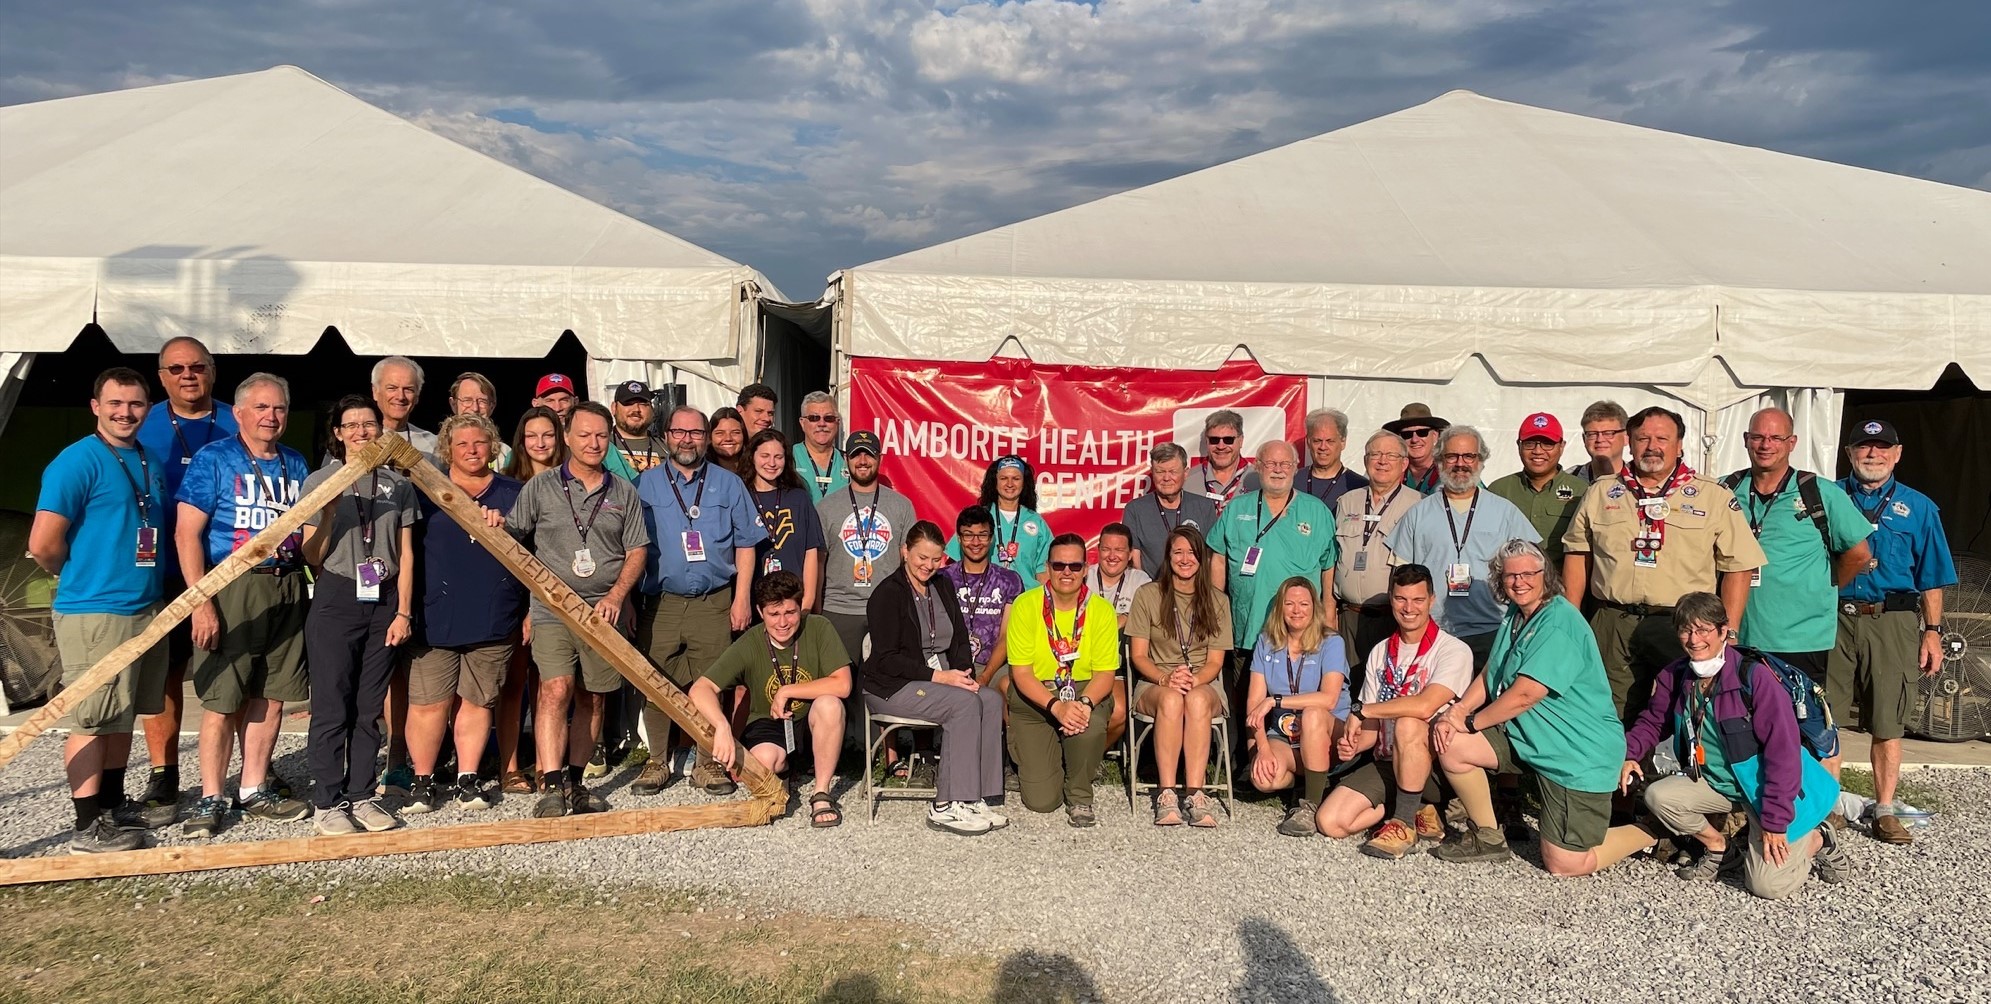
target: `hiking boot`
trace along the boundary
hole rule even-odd
[[[401,810],[408,814],[423,814],[432,812],[436,809],[439,799],[436,782],[433,775],[417,775],[410,786],[409,795]]]
[[[170,774],[166,771],[162,770],[152,773],[146,790],[139,800],[148,808],[165,806],[177,808],[180,796],[179,785],[176,772]]]
[[[1829,884],[1841,884],[1850,876],[1851,866],[1849,855],[1830,826],[1821,826],[1818,831],[1821,837],[1821,845],[1813,859],[1813,870],[1820,881]]]
[[[123,803],[103,813],[114,825],[127,830],[143,830],[160,828],[171,824],[177,816],[177,805],[173,804],[151,807],[127,798]]]
[[[570,814],[600,813],[609,811],[610,807],[606,800],[591,792],[585,785],[575,784],[568,792],[568,809]]]
[[[1181,811],[1177,792],[1171,788],[1164,788],[1154,795],[1155,826],[1175,826],[1182,825],[1184,821]]]
[[[1013,764],[1005,762],[1003,769],[1003,784],[1005,792],[1020,792],[1020,780]]]
[[[282,798],[291,798],[294,792],[291,784],[272,767],[266,771],[266,778],[262,786],[263,790],[272,791]]]
[[[1719,877],[1727,857],[1727,849],[1721,850],[1704,850],[1697,861],[1680,867],[1675,870],[1676,877],[1683,880],[1692,881],[1712,880]]]
[[[691,784],[700,788],[708,795],[721,796],[732,795],[737,789],[737,785],[727,774],[724,767],[702,749],[700,749],[690,775]]]
[[[1422,805],[1416,813],[1414,830],[1419,838],[1433,842],[1441,842],[1447,832],[1440,817],[1437,807],[1430,805]]]
[[[289,822],[304,819],[312,813],[310,805],[302,801],[282,795],[273,790],[263,789],[256,792],[240,803],[244,815],[275,822]]]
[[[334,806],[318,810],[314,815],[313,826],[316,833],[325,836],[341,836],[359,833],[363,829],[350,813],[351,802],[343,802]]]
[[[1088,828],[1096,825],[1097,819],[1093,805],[1089,803],[1077,803],[1067,807],[1068,824],[1075,828]]]
[[[930,807],[926,822],[929,828],[961,835],[979,835],[987,832],[992,828],[991,823],[968,807],[967,803],[954,802],[942,807],[937,803]]]
[[[1896,845],[1907,845],[1913,843],[1913,836],[1907,827],[1892,812],[1875,816],[1872,822],[1870,832],[1874,839],[1884,843]]]
[[[669,763],[666,758],[651,758],[645,764],[643,768],[629,788],[631,793],[638,796],[654,796],[660,793],[670,782],[672,775]]]
[[[119,828],[107,815],[101,814],[90,825],[74,829],[70,843],[70,853],[79,855],[143,849],[145,843],[142,831]]]
[[[1417,846],[1420,838],[1415,829],[1396,818],[1389,818],[1378,826],[1360,848],[1363,854],[1372,857],[1390,860],[1401,859]]]
[[[610,766],[608,762],[608,752],[604,743],[597,743],[583,772],[583,777],[587,779],[594,779],[606,776],[610,773]]]
[[[492,804],[490,793],[479,776],[475,774],[459,774],[456,784],[455,802],[458,808],[478,810],[489,808]]]
[[[1319,808],[1309,800],[1301,799],[1288,809],[1282,821],[1277,825],[1276,830],[1279,834],[1294,837],[1308,837],[1316,834],[1316,815]]]
[[[1448,863],[1495,862],[1508,860],[1513,856],[1507,840],[1497,827],[1491,829],[1474,826],[1433,850],[1433,855]]]
[[[391,766],[383,776],[378,789],[378,794],[387,794],[406,795],[410,794],[415,779],[412,768],[408,763]]]
[[[567,791],[557,784],[548,783],[534,805],[532,815],[539,818],[553,818],[567,815],[569,811],[569,797]]]
[[[349,807],[349,813],[354,822],[369,832],[381,832],[399,827],[402,823],[386,809],[379,798],[377,797],[352,803]]]
[[[203,796],[194,806],[182,823],[182,836],[194,839],[204,839],[212,837],[222,826],[230,806],[224,796]]]

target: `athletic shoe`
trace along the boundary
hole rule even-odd
[[[362,828],[350,813],[352,807],[350,802],[342,802],[337,805],[316,811],[312,825],[317,834],[327,836],[337,836],[350,835],[362,832]]]
[[[1155,826],[1181,826],[1184,821],[1177,791],[1172,788],[1163,788],[1156,793],[1154,800]]]
[[[1089,803],[1077,803],[1067,807],[1068,824],[1075,828],[1088,828],[1096,825],[1097,819],[1093,805]]]
[[[609,811],[610,807],[606,800],[591,792],[585,785],[576,784],[568,792],[568,809],[570,814],[600,813]]]
[[[1212,828],[1218,826],[1219,822],[1211,806],[1211,801],[1207,793],[1201,789],[1196,789],[1190,793],[1184,809],[1189,825],[1198,828]]]
[[[667,758],[650,758],[628,789],[634,795],[647,797],[658,795],[668,784],[673,776]]]
[[[488,791],[481,778],[475,774],[460,774],[457,779],[455,801],[459,808],[480,810],[491,807],[492,801]]]
[[[1007,816],[990,807],[984,799],[965,804],[968,810],[989,823],[989,830],[998,830],[1007,827],[1010,821]]]
[[[425,814],[435,810],[439,801],[436,782],[433,775],[417,775],[412,782],[407,800],[403,805],[402,812],[410,814]]]
[[[140,801],[149,808],[163,806],[177,807],[181,795],[176,772],[170,774],[163,770],[152,773],[145,793],[141,796]]]
[[[962,802],[952,802],[943,808],[937,803],[928,809],[927,824],[929,828],[962,835],[978,835],[988,832],[992,827],[991,823]]]
[[[144,839],[142,831],[122,829],[107,816],[101,814],[90,825],[74,829],[70,843],[70,853],[77,855],[134,850],[144,848]]]
[[[583,776],[587,779],[594,779],[606,776],[610,773],[606,744],[596,743],[590,758],[584,769]]]
[[[1420,838],[1414,829],[1395,818],[1389,818],[1373,830],[1369,838],[1359,847],[1363,854],[1375,858],[1398,861],[1416,847]]]
[[[241,802],[241,809],[245,815],[275,822],[289,822],[303,819],[311,815],[311,807],[308,803],[282,795],[273,790],[261,789]]]
[[[1829,884],[1841,884],[1850,876],[1851,864],[1847,852],[1830,826],[1818,827],[1822,843],[1813,860],[1813,869],[1820,881]]]
[[[1415,832],[1419,838],[1436,843],[1444,838],[1446,831],[1437,808],[1431,805],[1422,805],[1415,815]]]
[[[1909,829],[1891,812],[1875,816],[1871,825],[1871,835],[1880,842],[1897,845],[1911,844],[1914,839]]]
[[[381,832],[393,829],[401,825],[401,821],[392,815],[381,803],[377,797],[352,803],[349,812],[354,821],[369,832]]]
[[[543,792],[535,802],[532,813],[535,818],[551,818],[567,815],[569,811],[569,797],[565,789],[556,784],[549,784],[543,787]]]
[[[1013,764],[1005,762],[1003,770],[1003,784],[1006,792],[1020,792],[1020,780]]]
[[[170,825],[177,817],[177,804],[171,804],[152,807],[127,798],[123,803],[104,812],[118,828],[130,830],[154,829]]]
[[[414,781],[414,774],[412,768],[408,763],[392,766],[383,776],[378,790],[379,794],[409,795]]]
[[[733,794],[737,789],[737,785],[727,774],[725,768],[700,748],[691,772],[691,783],[695,786],[702,788],[706,794],[716,796],[725,796]]]
[[[1308,837],[1316,834],[1316,818],[1318,807],[1310,801],[1302,798],[1288,809],[1284,818],[1275,829],[1279,834],[1294,837]]]
[[[1720,874],[1727,856],[1726,849],[1718,851],[1714,850],[1704,850],[1697,862],[1679,867],[1675,871],[1676,877],[1689,881],[1702,881],[1716,879]]]
[[[272,767],[266,773],[266,779],[261,789],[272,791],[282,798],[288,799],[294,794],[292,785]]]
[[[1449,863],[1486,862],[1506,861],[1513,856],[1507,840],[1498,827],[1486,828],[1474,826],[1441,845],[1433,851],[1434,856]]]
[[[182,824],[182,833],[186,838],[201,839],[212,837],[222,826],[229,809],[229,804],[225,796],[203,796],[194,806]]]

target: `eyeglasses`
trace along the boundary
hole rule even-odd
[[[1270,461],[1260,460],[1258,466],[1264,470],[1278,471],[1294,469],[1298,464],[1293,461]]]
[[[958,535],[961,540],[966,541],[986,541],[992,539],[992,532],[987,530],[968,530],[966,531],[961,531]]]
[[[1544,574],[1545,569],[1536,569],[1527,571],[1505,572],[1498,577],[1505,581],[1523,581]]]
[[[463,405],[479,407],[489,407],[492,403],[492,399],[488,397],[476,396],[460,396],[455,398],[458,403]]]
[[[806,414],[801,417],[803,421],[811,423],[824,424],[834,423],[838,420],[838,416],[834,415],[810,415]]]
[[[1212,435],[1207,437],[1207,443],[1214,445],[1231,445],[1238,441],[1239,436],[1220,436]]]
[[[1439,457],[1440,461],[1447,464],[1477,464],[1481,459],[1477,453],[1446,453]]]
[[[1625,434],[1626,430],[1622,428],[1610,429],[1587,430],[1582,433],[1582,438],[1586,440],[1598,440],[1614,438]]]
[[[161,367],[162,371],[174,376],[179,376],[189,372],[195,375],[205,375],[210,369],[209,364],[203,363],[194,363],[190,364],[173,364]]]
[[[1532,452],[1549,452],[1563,444],[1539,440],[1529,440],[1519,443],[1520,450]]]
[[[1399,461],[1407,459],[1405,454],[1401,452],[1389,452],[1378,451],[1374,452],[1369,452],[1364,454],[1365,460],[1384,460]]]
[[[1750,446],[1770,444],[1780,444],[1794,441],[1797,438],[1793,435],[1788,436],[1778,435],[1745,434],[1743,438],[1744,444]]]
[[[1068,573],[1079,573],[1085,571],[1086,567],[1085,562],[1069,562],[1051,561],[1047,563],[1052,571]]]
[[[355,423],[344,423],[337,426],[338,431],[350,432],[361,431],[378,431],[381,424],[373,420]]]
[[[671,439],[693,439],[704,438],[707,434],[705,429],[670,429],[666,431]]]

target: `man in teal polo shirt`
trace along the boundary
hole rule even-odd
[[[1523,470],[1498,479],[1488,486],[1489,491],[1514,504],[1534,527],[1551,562],[1559,566],[1564,555],[1562,540],[1588,488],[1588,482],[1559,468],[1565,444],[1561,425],[1554,415],[1536,412],[1523,420],[1516,442]]]
[[[837,448],[840,418],[834,398],[826,392],[814,391],[804,397],[800,412],[802,439],[791,448],[794,470],[811,496],[812,501],[819,503],[827,495],[849,483],[843,452]]]
[[[1780,656],[1822,685],[1826,682],[1828,658],[1837,638],[1838,589],[1867,567],[1870,555],[1866,539],[1873,529],[1839,486],[1790,466],[1790,456],[1798,442],[1789,413],[1770,407],[1753,415],[1743,441],[1751,457],[1751,469],[1724,480],[1732,489],[1748,525],[1767,556],[1767,564],[1755,571],[1750,594],[1738,631],[1738,644]],[[1809,481],[1823,517],[1823,533],[1804,486]],[[1836,770],[1837,757],[1827,764]]]

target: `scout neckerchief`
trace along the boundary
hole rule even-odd
[[[1236,471],[1228,483],[1221,486],[1221,494],[1213,490],[1218,484],[1209,477],[1211,469],[1207,464],[1204,468],[1205,472],[1203,476],[1205,494],[1211,496],[1215,501],[1219,515],[1234,497],[1241,486],[1247,469],[1246,464],[1241,460],[1238,465]]]
[[[1438,484],[1438,466],[1435,461],[1431,467],[1421,474],[1412,473],[1407,471],[1405,482],[1422,493],[1428,494],[1435,490]]]
[[[1638,508],[1640,529],[1639,536],[1631,543],[1638,556],[1650,560],[1663,548],[1666,531],[1667,501],[1673,492],[1686,485],[1695,476],[1692,469],[1680,461],[1665,484],[1656,492],[1648,493],[1634,473],[1634,468],[1627,464],[1617,475],[1620,481],[1630,492]]]
[[[190,444],[181,425],[181,421],[169,403],[167,411],[176,438],[182,449],[181,465],[189,465],[196,448]],[[217,438],[216,417],[210,400],[210,409],[205,420],[208,427],[208,433],[203,445]],[[190,424],[195,420],[189,419]]]
[[[1796,473],[1795,467],[1788,468],[1776,488],[1767,494],[1754,490],[1752,480],[1746,515],[1748,524],[1754,536],[1760,539],[1763,524],[1773,510],[1775,502],[1788,488]]]
[[[640,473],[655,465],[659,458],[654,449],[655,439],[647,435],[642,438],[644,445],[642,464],[638,465],[636,453],[627,447],[628,440],[618,434],[615,438],[618,451],[622,454],[631,468]]]
[[[1010,568],[1017,558],[1019,551],[1025,509],[1018,503],[1014,519],[1010,523],[1010,538],[1006,544],[1003,540],[1002,534],[1003,520],[1003,512],[999,503],[993,508],[994,520],[993,534],[994,538],[994,561]]]
[[[149,487],[152,483],[149,468],[149,461],[142,446],[133,447],[139,458],[141,469],[140,476],[134,480],[121,452],[98,430],[96,437],[110,452],[134,493],[140,523],[137,533],[135,555],[135,567],[155,567],[157,559],[157,528],[153,526],[151,518],[151,499]]]
[[[1400,633],[1391,633],[1386,643],[1383,671],[1379,678],[1377,701],[1381,702],[1419,693],[1428,681],[1431,672],[1428,657],[1440,632],[1439,626],[1434,621],[1428,623],[1414,655],[1408,662],[1399,664],[1400,646]],[[1386,759],[1393,755],[1395,736],[1395,720],[1385,720],[1384,725],[1384,742],[1378,747],[1378,757]]]
[[[788,647],[790,659],[787,673],[783,673],[777,649],[770,632],[764,632],[770,661],[777,688],[794,685],[800,680],[799,657],[799,644],[802,624],[798,622],[796,634],[789,641]],[[795,750],[794,716],[802,713],[805,706],[805,701],[791,698],[788,706],[789,718],[782,719],[785,750],[791,753]]]
[[[1055,623],[1055,610],[1051,589],[1044,588],[1043,617],[1049,642],[1056,658],[1057,665],[1053,673],[1057,700],[1075,700],[1074,667],[1081,645],[1090,591],[1082,585],[1077,597],[1077,603],[1074,613],[1074,626],[1070,638],[1060,638]]]

